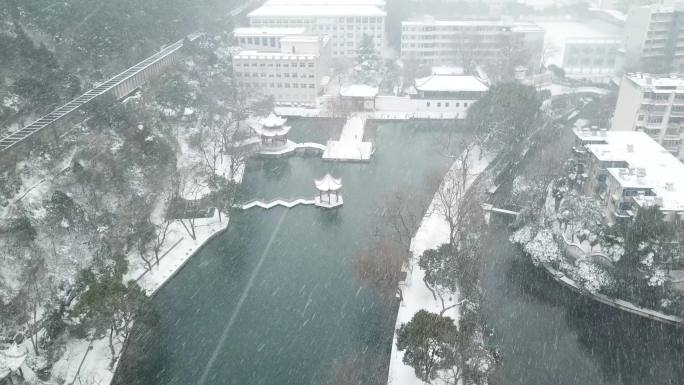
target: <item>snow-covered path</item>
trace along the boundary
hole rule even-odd
[[[344,126],[341,134],[339,140],[329,140],[326,145],[326,149],[322,157],[324,160],[347,161],[369,161],[373,152],[373,144],[369,142],[364,142],[363,139],[365,131],[365,127],[367,118],[359,114],[353,114],[347,121]]]
[[[432,201],[428,212],[432,213],[424,218],[411,244],[412,264],[406,280],[402,285],[402,292],[403,298],[398,311],[389,368],[388,384],[395,385],[423,385],[422,381],[416,377],[413,368],[403,363],[403,352],[396,350],[396,330],[404,323],[409,322],[418,311],[423,310],[438,313],[443,309],[440,301],[435,299],[423,281],[425,273],[418,265],[418,258],[426,250],[436,248],[449,241],[449,225],[444,217],[435,212],[434,207],[441,204],[437,192]],[[468,189],[481,173],[487,168],[494,156],[488,154],[479,159],[479,148],[473,147],[468,154],[468,161],[471,171],[465,184]],[[458,321],[460,307],[454,306],[444,314]],[[445,298],[445,306],[455,305],[458,300],[458,292],[450,298]],[[452,165],[452,171],[457,165],[458,161]]]

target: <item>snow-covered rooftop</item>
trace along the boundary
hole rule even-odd
[[[385,12],[376,6],[362,5],[265,5],[251,12],[248,16],[251,17],[313,17],[320,16],[324,17],[335,16],[374,16],[378,17],[385,16]]]
[[[465,71],[463,67],[455,66],[434,66],[436,67],[432,67],[431,73],[434,75],[464,75]]]
[[[659,204],[663,211],[684,211],[684,164],[645,133],[637,131],[621,131],[583,132],[576,130],[576,135],[584,140],[594,142],[585,146],[589,152],[599,160],[604,161],[618,162],[623,161],[627,163],[628,168],[609,168],[608,172],[625,188],[651,188],[659,199]],[[595,143],[602,140],[603,144]]]
[[[516,31],[544,32],[542,28],[533,22],[517,21],[498,19],[493,20],[491,19],[463,19],[441,20],[427,16],[419,20],[410,20],[402,22],[402,26],[432,26],[455,27],[476,27],[480,26],[510,28]]]
[[[261,59],[284,60],[313,60],[318,57],[318,55],[310,54],[300,54],[302,55],[295,54],[275,52],[270,52],[250,50],[244,50],[235,56],[235,58],[240,59]]]
[[[260,120],[260,124],[265,127],[272,128],[281,126],[285,124],[287,120],[288,119],[280,117],[273,113],[270,113],[267,117],[263,118]]]
[[[418,91],[429,92],[448,92],[471,91],[487,92],[488,87],[474,76],[464,75],[431,75],[427,77],[416,79],[415,83],[415,87]]]
[[[318,190],[323,191],[337,191],[342,187],[341,178],[336,178],[332,177],[328,172],[323,178],[315,180],[315,185]]]
[[[340,91],[340,95],[344,97],[363,97],[367,98],[374,97],[378,94],[380,88],[371,86],[358,84],[343,86]]]
[[[306,29],[302,27],[303,28],[263,28],[245,27],[240,28],[236,28],[233,33],[235,37],[248,36],[279,37],[293,35],[301,35],[306,33]]]
[[[674,87],[679,91],[684,91],[684,77],[677,74],[673,74],[668,76],[660,75],[655,75],[643,73],[631,73],[624,76],[628,79],[644,90],[673,92],[672,87]]]
[[[284,5],[321,5],[325,6],[344,5],[353,6],[364,5],[375,6],[384,8],[386,4],[385,0],[268,0],[263,4],[267,6]]]

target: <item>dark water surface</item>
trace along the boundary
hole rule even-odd
[[[317,385],[327,383],[334,363],[343,361],[361,351],[388,360],[397,305],[385,301],[371,289],[361,287],[352,274],[351,259],[373,236],[383,199],[397,188],[410,188],[415,199],[428,203],[433,193],[420,187],[428,177],[445,172],[450,160],[440,154],[438,140],[446,130],[434,125],[406,123],[383,123],[369,126],[368,135],[377,139],[377,150],[371,164],[327,163],[316,157],[296,157],[274,160],[254,160],[249,164],[241,191],[242,200],[300,197],[312,198],[316,193],[312,182],[329,171],[342,178],[345,207],[330,211],[307,206],[236,212],[227,232],[209,244],[154,298],[162,317],[159,327],[136,334],[116,381],[121,384],[197,384],[205,376],[206,384],[266,384]],[[323,141],[326,136],[320,131],[339,132],[339,122],[293,120],[293,139]],[[216,349],[213,365],[206,366]]]
[[[501,349],[503,361],[495,378],[494,384],[547,385],[551,384],[574,385],[647,385],[673,385],[684,384],[684,330],[679,330],[595,303],[561,287],[530,263],[525,256],[506,240],[507,233],[505,226],[494,229],[488,242],[488,251],[485,262],[483,315],[487,323],[495,332],[494,340]]]
[[[396,306],[384,302],[371,289],[361,288],[352,276],[351,257],[368,243],[375,231],[377,215],[385,195],[397,188],[411,189],[416,199],[427,202],[432,193],[418,186],[437,173],[443,173],[450,161],[441,155],[439,143],[445,130],[423,123],[383,123],[367,133],[377,141],[377,153],[370,164],[328,164],[315,157],[295,157],[277,160],[255,160],[249,164],[240,199],[313,197],[313,180],[329,171],[342,178],[345,207],[336,211],[326,211],[310,207],[235,212],[228,232],[209,244],[154,298],[161,312],[160,327],[136,333],[115,384],[198,384],[204,374],[207,384],[328,385],[335,362],[343,362],[360,351],[388,359]],[[495,330],[494,341],[499,347],[504,359],[493,381],[500,385],[684,385],[684,336],[683,332],[593,303],[565,290],[534,268],[509,242],[505,226],[494,227],[488,239],[483,266],[484,299],[481,312],[488,326]],[[328,135],[337,137],[341,122],[291,121],[295,140],[324,142]],[[206,367],[216,350],[212,366]]]

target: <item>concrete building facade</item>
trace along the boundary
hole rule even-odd
[[[474,65],[483,65],[497,63],[516,53],[524,53],[526,65],[533,73],[540,67],[544,42],[544,30],[534,23],[497,20],[438,20],[430,16],[426,16],[421,20],[402,22],[401,55],[403,59],[413,59],[425,65],[443,65],[454,64],[468,68]]]
[[[238,86],[274,97],[276,103],[307,106],[314,106],[318,95],[322,93],[325,79],[329,72],[331,56],[330,51],[330,39],[326,36],[313,35],[283,34],[283,30],[251,29],[238,31],[250,49],[244,49],[233,57],[233,70]],[[254,50],[257,36],[259,45],[265,45],[264,49]],[[246,42],[251,35],[251,44]]]
[[[330,1],[314,0],[293,0],[289,2],[282,0],[271,0],[250,13],[248,17],[252,27],[263,28],[305,28],[306,32],[311,34],[326,35],[330,37],[331,51],[332,57],[355,57],[365,35],[371,37],[376,50],[380,51],[386,47],[385,19],[384,1],[378,0],[334,0]]]
[[[642,131],[659,143],[668,151],[681,160],[684,160],[684,77],[674,75],[670,76],[659,76],[638,73],[638,74],[625,74],[621,80],[619,93],[611,127],[614,131]]]
[[[596,39],[584,38],[582,39],[569,39],[565,41],[562,66],[566,76],[575,79],[582,79],[600,83],[606,83],[610,82],[620,68],[621,64],[619,52],[623,43],[618,39]]]
[[[684,44],[680,43],[684,40],[684,3],[673,5],[651,5],[630,7],[626,18],[624,43],[625,63],[627,70],[632,70],[655,72],[684,72]]]

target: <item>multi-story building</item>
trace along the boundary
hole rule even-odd
[[[642,131],[662,145],[667,150],[684,161],[684,77],[676,76],[660,76],[638,73],[624,75],[621,81],[617,102],[611,127],[612,130]]]
[[[578,152],[588,178],[584,188],[586,193],[597,193],[606,210],[607,219],[612,222],[632,218],[642,208],[657,205],[663,213],[666,221],[676,223],[684,223],[684,165],[656,142],[643,132],[615,131],[592,129],[576,129],[575,134],[578,145]]]
[[[603,83],[607,83],[611,81],[620,67],[619,54],[622,43],[620,39],[599,39],[580,38],[566,40],[563,55],[563,62],[562,67],[567,77],[577,79],[583,79],[595,82]]]
[[[372,0],[295,0],[288,2],[281,0],[271,0],[248,15],[252,27],[287,28],[305,28],[307,33],[330,36],[331,52],[334,57],[355,57],[365,35],[369,36],[378,51],[386,46],[384,1]]]
[[[684,40],[684,4],[679,3],[671,6],[659,5],[634,6],[629,9],[625,23],[625,38],[624,42],[625,58],[625,65],[628,70],[634,70],[665,73],[670,72],[684,72],[684,44],[680,43]]]
[[[425,16],[422,20],[402,22],[401,58],[415,60],[425,65],[454,64],[469,68],[479,65],[495,64],[510,59],[512,55],[524,57],[525,63],[513,63],[517,65],[526,65],[533,73],[540,67],[544,42],[544,30],[534,23],[497,20],[438,20],[430,16]]]
[[[250,28],[236,30],[237,40],[244,39],[246,49],[233,56],[233,69],[235,78],[239,86],[274,97],[276,103],[284,104],[315,105],[316,98],[321,92],[330,67],[330,40],[328,36],[291,34],[283,29],[272,30],[268,29],[257,29]]]
[[[684,182],[684,165],[680,162],[644,133],[638,132],[597,130],[599,129],[575,129],[575,135],[580,149],[577,153],[582,154],[581,160],[588,177],[584,192],[597,194],[606,208],[607,218],[612,222],[633,217],[640,208],[655,205],[659,206],[665,215],[666,220],[681,222],[684,217]]]
[[[475,76],[463,75],[448,71],[447,68],[435,68],[432,75],[422,78],[416,79],[414,84],[409,90],[407,96],[376,96],[375,101],[375,110],[380,112],[381,117],[383,112],[412,114],[417,117],[422,117],[444,119],[448,118],[461,119],[466,117],[468,109],[488,91],[488,86]]]
[[[574,79],[602,83],[608,83],[612,81],[616,73],[620,73],[622,60],[621,61],[622,38],[623,32],[622,28],[611,23],[596,19],[576,20],[566,20],[539,20],[538,25],[545,30],[544,65],[548,67],[554,65],[563,68],[566,77]]]
[[[280,39],[289,36],[294,36],[307,34],[305,28],[236,28],[233,32],[233,36],[237,44],[244,50],[253,50],[265,52],[277,52],[281,51],[281,46]]]

